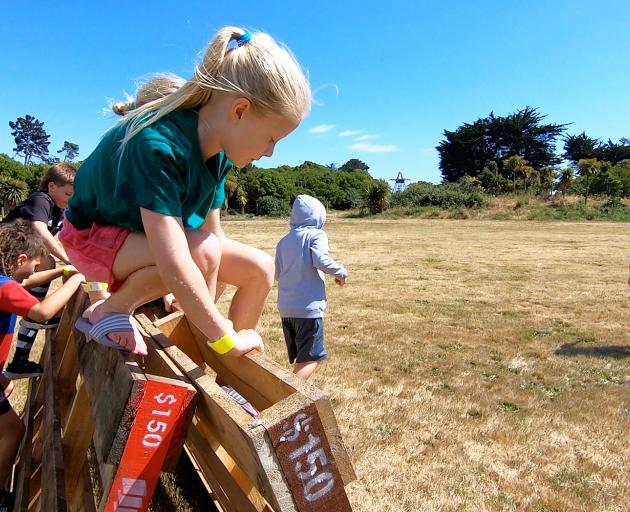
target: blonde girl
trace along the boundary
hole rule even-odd
[[[264,252],[225,237],[220,224],[219,209],[224,199],[224,183],[228,171],[272,154],[276,143],[294,130],[310,109],[310,91],[306,78],[291,53],[263,32],[252,34],[234,26],[217,31],[193,77],[175,91],[136,108],[105,135],[99,145],[79,169],[75,181],[75,193],[66,212],[67,221],[60,235],[72,263],[90,280],[108,282],[112,295],[89,308],[76,326],[101,343],[143,354],[147,350],[129,315],[140,305],[172,291],[187,317],[205,334],[211,347],[221,354],[240,355],[262,347],[262,340],[255,330],[274,277],[273,259]],[[237,287],[227,319],[219,313],[213,302],[217,279]]]

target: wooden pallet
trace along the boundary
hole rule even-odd
[[[80,290],[65,308],[58,330],[48,337],[42,356],[45,377],[31,382],[24,417],[27,432],[20,451],[15,480],[16,511],[40,511],[147,510],[160,471],[173,470],[180,455],[189,457],[216,504],[225,512],[315,512],[352,510],[343,487],[356,478],[328,398],[312,385],[303,382],[259,353],[237,358],[215,355],[198,330],[179,312],[162,317],[155,308],[145,307],[134,315],[149,349],[144,359],[88,342],[73,326],[87,304],[87,296]],[[218,378],[248,399],[261,414],[253,418],[231,399],[216,382]],[[97,504],[87,453],[93,447],[98,484],[103,493]]]

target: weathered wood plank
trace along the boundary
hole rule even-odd
[[[266,431],[225,393],[211,378],[166,337],[144,316],[139,314],[138,319],[144,329],[169,356],[183,373],[194,383],[199,395],[196,416],[208,431],[213,433],[219,443],[247,476],[248,481],[255,484],[266,501],[278,512],[295,511],[291,497],[278,464],[269,463],[269,456],[273,457],[273,450],[265,439]],[[261,458],[268,462],[263,465]]]
[[[205,342],[202,333],[193,326],[191,330],[197,339],[199,349],[207,363],[231,386],[244,396],[259,410],[263,410],[286,399],[296,392],[310,400],[315,404],[339,471],[345,485],[357,479],[348,453],[342,438],[329,398],[311,383],[304,381],[259,353],[253,353],[240,358],[235,358],[218,356]]]
[[[48,335],[44,350],[48,351],[47,364],[44,368],[44,375],[42,379],[45,384],[44,395],[45,405],[42,424],[43,438],[41,510],[62,512],[66,510],[66,503],[64,477],[63,448],[61,434],[61,421],[59,415],[59,408],[56,371],[56,350],[54,340]]]
[[[129,354],[108,348],[93,342],[86,343],[84,335],[75,329],[74,333],[81,373],[85,383],[95,424],[94,446],[99,459],[108,462],[115,462],[120,455],[125,439],[124,433],[119,431],[119,427],[123,421],[131,422],[132,418],[128,405],[141,396],[141,384],[145,379],[144,375],[134,360]]]
[[[74,503],[72,497],[78,492],[83,492],[83,489],[77,488],[76,483],[82,473],[87,456],[87,451],[92,441],[95,425],[85,384],[82,379],[72,404],[68,412],[66,422],[66,428],[63,433],[63,443],[65,467],[66,495],[69,503]]]
[[[14,512],[27,512],[29,499],[29,488],[31,471],[33,426],[36,402],[35,392],[36,384],[36,380],[30,379],[28,387],[28,399],[24,411],[25,433],[19,452],[19,460],[16,468],[15,477],[16,486],[14,486],[15,497]]]

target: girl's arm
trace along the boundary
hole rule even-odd
[[[181,219],[140,208],[144,229],[161,278],[166,288],[172,292],[189,320],[193,322],[211,342],[221,339],[225,334],[229,334],[235,346],[227,353],[236,356],[244,354],[260,346],[260,337],[241,337],[232,330],[231,322],[223,317],[214,304],[214,299],[211,295],[205,277],[195,263],[189,249],[185,231]],[[220,258],[220,245],[216,247],[207,247],[207,251],[216,250],[217,264]],[[216,282],[216,273],[213,278]]]
[[[41,323],[46,322],[62,309],[79,287],[85,280],[83,274],[74,274],[58,289],[53,293],[49,295],[40,302],[32,307],[28,313],[28,318]]]
[[[200,229],[213,233],[219,240],[222,243],[225,237],[223,230],[220,223],[220,209],[212,209],[208,214],[204,222],[200,227]]]
[[[52,254],[59,259],[67,264],[70,263],[68,256],[63,248],[51,234],[48,230],[48,228],[44,222],[40,221],[30,221],[33,228],[44,240],[46,246],[50,252]]]

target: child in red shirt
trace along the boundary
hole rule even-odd
[[[85,279],[81,274],[75,273],[55,292],[40,302],[23,287],[28,279],[30,287],[38,284],[38,279],[42,278],[49,280],[57,276],[50,275],[53,270],[42,272],[45,276],[34,275],[35,269],[42,259],[47,257],[48,250],[41,236],[36,233],[27,220],[19,219],[14,221],[0,224],[0,370],[3,368],[11,347],[17,315],[41,322],[45,322],[54,316],[67,302]],[[24,432],[24,425],[7,400],[4,385],[7,382],[3,379],[0,383],[0,487],[4,484],[9,476]],[[0,488],[0,506],[12,508],[12,497],[6,489]]]

